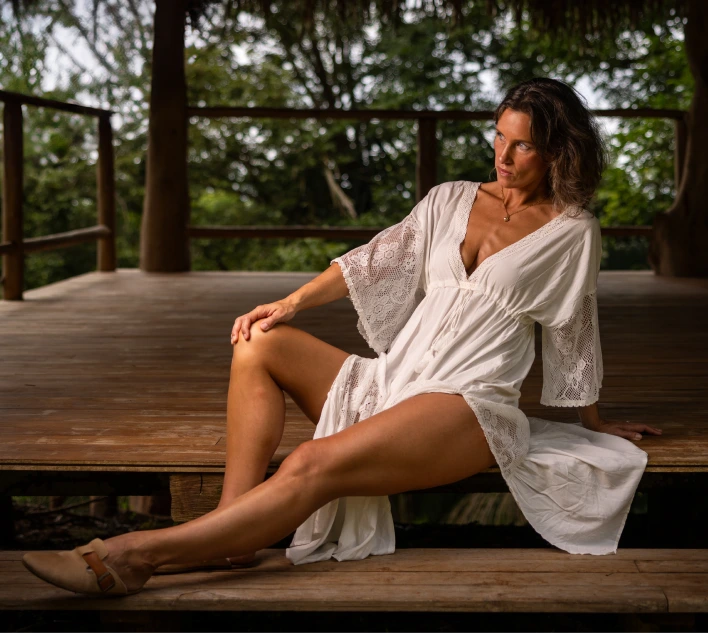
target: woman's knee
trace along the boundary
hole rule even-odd
[[[326,483],[330,468],[324,450],[324,444],[319,443],[319,440],[310,440],[299,445],[285,458],[276,474],[288,478],[301,480],[307,485],[320,485]]]
[[[232,366],[237,362],[243,362],[247,361],[256,362],[265,360],[272,349],[277,343],[277,341],[286,335],[287,327],[281,323],[277,323],[265,331],[262,330],[258,321],[251,326],[249,339],[247,341],[241,333],[239,339],[233,346]]]

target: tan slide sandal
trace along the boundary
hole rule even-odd
[[[78,547],[73,550],[59,552],[41,551],[29,552],[24,555],[22,561],[25,567],[36,576],[49,583],[61,588],[74,592],[92,596],[123,596],[139,592],[142,588],[135,590],[129,590],[113,568],[106,566],[103,561],[109,552],[102,540],[97,538],[86,545]]]

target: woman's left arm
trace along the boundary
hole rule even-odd
[[[630,421],[608,420],[602,419],[599,414],[598,401],[590,405],[578,407],[579,416],[583,426],[584,427],[594,431],[612,434],[631,440],[640,440],[642,437],[642,432],[658,435],[662,435],[662,430],[645,424],[628,422]]]

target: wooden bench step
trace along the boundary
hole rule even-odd
[[[108,610],[131,611],[160,610],[183,611],[221,610],[232,611],[343,611],[617,613],[708,613],[708,550],[652,549],[628,549],[606,556],[572,555],[553,549],[399,549],[392,555],[374,556],[358,561],[330,561],[294,566],[285,557],[283,549],[263,549],[255,566],[227,572],[195,573],[153,577],[140,594],[123,598],[91,599],[57,589],[32,575],[21,565],[22,552],[0,552],[0,610]]]

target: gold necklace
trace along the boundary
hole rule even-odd
[[[511,219],[505,202],[505,198],[503,186],[500,185],[502,193],[502,203],[506,214],[503,221],[507,222]],[[549,199],[546,197],[540,201],[528,205],[521,209],[514,212],[513,214],[516,214],[530,207],[538,205]]]

